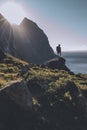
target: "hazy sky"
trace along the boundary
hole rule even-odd
[[[9,1],[13,1],[23,6],[24,9],[28,15],[28,19],[29,18],[38,24],[40,28],[42,28],[47,35],[51,46],[55,51],[56,46],[60,43],[63,51],[76,50],[87,50],[87,0],[0,0],[0,4]]]

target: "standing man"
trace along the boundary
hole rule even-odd
[[[57,55],[60,56],[61,56],[61,48],[60,44],[56,47]]]

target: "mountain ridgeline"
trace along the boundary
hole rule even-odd
[[[16,57],[26,61],[29,62],[39,64],[44,63],[46,61],[55,57],[55,55],[51,47],[50,46],[48,39],[44,32],[39,28],[37,24],[30,20],[26,18],[24,18],[20,25],[11,25],[0,13],[0,46],[4,52],[8,53]]]

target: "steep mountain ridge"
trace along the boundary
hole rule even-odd
[[[37,24],[30,20],[26,18],[25,17],[23,21],[22,21],[20,25],[11,25],[0,13],[0,35],[1,33],[0,42],[0,46],[3,50],[4,51],[7,53],[13,54],[12,55],[22,59],[22,60],[26,60],[25,61],[39,64],[44,62],[50,59],[55,57],[55,55],[52,49],[49,44],[48,38],[47,37],[43,31],[43,30],[40,29]]]
[[[13,53],[13,30],[9,22],[0,14],[0,46],[4,52],[9,53],[11,53],[13,56],[14,51]]]

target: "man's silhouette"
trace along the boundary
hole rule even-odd
[[[61,48],[60,44],[56,47],[57,55],[60,56],[61,56]]]

